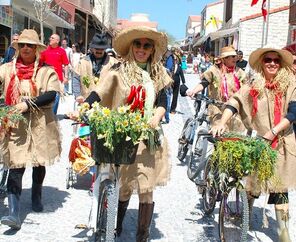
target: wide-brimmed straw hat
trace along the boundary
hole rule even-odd
[[[46,46],[40,42],[39,37],[36,31],[32,29],[24,29],[20,35],[18,40],[19,41],[12,43],[13,48],[18,49],[18,43],[22,43],[33,44],[39,46],[41,50],[46,49]]]
[[[221,51],[220,58],[225,58],[229,56],[236,56],[237,54],[233,46],[226,46],[222,48]]]
[[[124,57],[128,54],[130,46],[135,39],[147,38],[153,40],[154,42],[154,46],[155,52],[154,54],[156,62],[161,60],[163,55],[167,49],[167,37],[165,33],[159,32],[151,28],[147,27],[134,26],[134,27],[127,28],[121,31],[115,38],[113,44],[113,46],[115,50],[120,56]]]
[[[267,45],[252,52],[249,58],[249,63],[252,69],[253,68],[254,70],[255,63],[257,63],[262,55],[263,55],[268,52],[276,52],[281,58],[281,66],[291,66],[293,63],[293,56],[289,51],[281,49],[276,47],[270,46]]]

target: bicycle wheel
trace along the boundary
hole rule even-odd
[[[193,120],[192,118],[188,118],[185,123],[182,130],[180,137],[178,143],[179,141],[177,157],[182,163],[185,158],[187,154],[189,147],[189,141],[191,134],[191,127],[189,127],[189,125],[192,121]]]
[[[116,190],[115,183],[110,180],[104,180],[100,185],[100,189],[98,201],[99,201],[98,207],[97,222],[96,220],[97,226],[95,233],[95,242],[108,241],[114,241],[115,237],[115,222],[117,214],[117,203]]]
[[[202,162],[203,156],[203,151],[205,154],[207,147],[207,143],[208,141],[201,136],[199,136],[195,143],[194,149],[190,154],[190,156],[187,169],[187,175],[190,180],[194,181],[203,169],[203,167],[199,167],[200,163]]]
[[[206,186],[204,187],[203,188],[202,199],[203,197],[203,206],[204,212],[206,215],[210,215],[214,211],[216,203],[217,193],[217,189],[214,181],[215,179],[215,170],[214,172],[211,168],[211,159],[210,156],[206,163],[204,174],[204,181],[206,182]]]
[[[247,241],[247,235],[249,228],[249,216],[247,196],[246,191],[244,190],[239,191],[235,188],[233,188],[228,195],[224,195],[220,204],[219,219],[219,234],[221,242],[233,242],[240,241],[244,242]]]

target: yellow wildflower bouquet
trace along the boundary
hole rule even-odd
[[[148,120],[138,111],[131,111],[129,106],[120,106],[115,110],[111,110],[105,107],[103,107],[98,103],[94,103],[90,110],[88,103],[83,103],[80,108],[80,114],[86,116],[91,129],[92,136],[92,150],[96,160],[99,159],[97,156],[103,157],[102,151],[109,153],[108,157],[102,158],[108,163],[113,163],[114,160],[123,159],[123,153],[124,151],[132,153],[131,151],[126,151],[127,149],[135,147],[142,140],[148,139],[148,134],[152,132],[152,130],[148,123]],[[100,150],[94,153],[94,148]]]

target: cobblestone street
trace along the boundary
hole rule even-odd
[[[60,124],[63,142],[63,148],[61,160],[51,167],[48,166],[44,184],[43,196],[44,212],[39,214],[31,211],[31,180],[32,173],[31,169],[27,169],[23,178],[23,190],[21,198],[21,218],[23,222],[21,230],[17,231],[9,230],[7,226],[0,225],[0,241],[17,242],[33,242],[37,241],[48,242],[71,242],[92,241],[92,231],[88,229],[79,229],[74,227],[79,224],[88,224],[88,218],[92,200],[88,192],[90,185],[90,174],[79,178],[74,188],[66,189],[66,179],[68,162],[67,158],[72,137],[72,120],[60,120]],[[189,98],[179,97],[177,113],[171,116],[170,124],[164,124],[163,128],[170,145],[171,177],[167,186],[158,188],[154,193],[155,209],[151,229],[151,241],[164,242],[195,242],[218,241],[218,230],[217,226],[218,216],[218,202],[213,217],[204,217],[200,204],[201,195],[198,194],[196,186],[187,178],[185,165],[180,163],[176,157],[178,144],[177,140],[186,118],[193,115],[193,101]],[[265,204],[266,196],[261,196],[255,203],[253,221],[253,230],[249,234],[248,241],[262,241],[266,242],[277,241],[275,216],[273,207]],[[135,241],[137,222],[138,196],[134,195],[131,200],[124,222],[124,227],[121,237],[116,240],[119,242],[131,242]],[[292,241],[296,241],[296,192],[290,192],[290,233]],[[73,97],[68,95],[60,104],[59,115],[73,110]],[[185,76],[188,87],[193,87],[198,81],[197,75],[189,74]],[[8,214],[7,199],[0,198],[0,216]],[[269,223],[269,228],[262,229],[262,214],[265,205]]]

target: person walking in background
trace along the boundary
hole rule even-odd
[[[68,73],[69,75],[68,69],[69,61],[65,50],[59,46],[60,39],[59,35],[55,34],[52,34],[49,40],[49,45],[46,50],[41,53],[41,61],[44,62],[49,65],[53,66],[58,75],[61,85],[63,84],[64,85],[68,83]],[[54,114],[57,114],[58,107],[60,98],[60,96],[57,92],[53,110]]]
[[[70,65],[72,61],[72,54],[73,56],[72,47],[71,49],[68,45],[68,41],[65,37],[61,42],[61,46],[66,52],[67,57]],[[65,93],[71,93],[70,86],[71,88],[71,80],[72,78],[71,73],[73,72],[69,71],[70,67],[68,70],[68,75],[69,73],[67,80],[68,78],[68,83],[64,83],[64,89]],[[63,71],[65,72],[64,69]]]
[[[226,128],[226,124],[231,117],[237,113],[241,115],[242,119],[248,130],[256,130],[258,135],[262,136],[271,142],[272,148],[279,151],[277,155],[277,163],[275,167],[275,176],[280,180],[267,182],[269,193],[268,204],[274,204],[276,217],[278,224],[278,236],[280,242],[291,242],[288,229],[289,215],[289,205],[288,190],[296,188],[295,164],[296,156],[295,149],[296,143],[292,125],[296,120],[296,83],[295,76],[292,69],[293,61],[293,55],[287,51],[267,46],[252,52],[249,59],[250,65],[256,74],[252,82],[243,86],[228,102],[221,119],[211,130],[214,136],[223,134]],[[254,180],[246,188],[253,197],[249,202],[251,206],[254,202],[254,197],[258,197],[258,181]]]
[[[41,50],[47,48],[39,40],[37,32],[31,29],[25,29],[19,37],[18,43],[13,43],[13,46],[16,50],[16,57],[12,62],[5,64],[0,67],[0,83],[3,84],[1,92],[4,91],[5,99],[5,104],[13,106],[24,116],[25,121],[20,121],[17,127],[11,128],[10,132],[6,133],[4,139],[1,143],[2,154],[4,163],[9,169],[7,184],[9,215],[1,217],[1,224],[9,226],[13,229],[21,229],[20,210],[20,198],[22,190],[22,177],[27,167],[33,167],[32,180],[33,178],[31,200],[32,198],[32,210],[36,212],[43,212],[42,197],[42,186],[46,171],[45,166],[53,164],[55,160],[59,158],[61,150],[59,133],[55,119],[52,110],[52,105],[55,99],[56,93],[60,92],[60,85],[58,77],[55,71],[52,67],[46,66],[39,60]]]
[[[186,73],[187,67],[187,58],[185,54],[184,53],[181,59],[181,67],[184,73],[185,71]]]
[[[238,61],[237,59],[236,66],[238,67],[245,71],[246,68],[248,63],[247,61],[243,59],[243,53],[240,49],[238,52],[237,50]]]
[[[179,94],[180,84],[180,82],[181,80],[184,85],[185,83],[185,79],[184,74],[181,67],[181,60],[180,56],[176,53],[174,55],[174,60],[175,66],[173,76],[173,81],[174,79],[173,86],[173,93],[172,102],[170,106],[170,112],[171,114],[175,114],[176,112],[177,103]]]
[[[78,43],[74,43],[73,45],[72,43],[72,56],[70,64],[71,78],[72,78],[71,82],[72,86],[71,89],[73,94],[77,92],[76,91],[72,91],[74,90],[74,86],[75,80],[77,77],[77,73],[74,71],[77,69],[81,58],[84,56],[80,50],[80,47]]]
[[[12,61],[13,57],[14,57],[15,53],[14,43],[17,43],[19,36],[20,35],[16,33],[14,34],[13,34],[12,38],[12,42],[10,46],[9,46],[5,52],[4,57],[2,64],[8,63],[8,62]]]
[[[87,96],[89,95],[92,90],[94,90],[100,79],[104,78],[104,77],[109,70],[111,66],[118,62],[116,59],[108,55],[105,51],[109,46],[108,40],[106,34],[100,34],[96,33],[93,37],[91,41],[90,46],[91,54],[81,58],[75,70],[76,74],[73,79],[73,93],[76,101],[80,103],[84,101]]]

